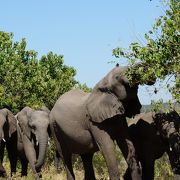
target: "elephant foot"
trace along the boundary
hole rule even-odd
[[[142,178],[141,174],[137,173],[134,173],[131,175],[132,179],[133,180],[141,180]]]
[[[42,178],[42,174],[40,172],[39,174],[39,178]]]
[[[36,175],[35,173],[35,180],[40,180],[42,178],[42,174],[41,173],[37,173]]]
[[[3,166],[0,164],[0,176],[2,177],[5,172],[6,174],[6,172]]]
[[[56,171],[59,175],[61,173],[61,169],[60,164],[59,164],[55,162],[55,165]]]
[[[61,173],[61,169],[59,168],[56,169],[57,174],[60,174]]]
[[[27,176],[27,172],[24,173],[23,171],[21,174],[21,177]]]
[[[38,174],[36,175],[35,176],[35,180],[40,180],[40,178]]]
[[[180,180],[180,175],[179,174],[175,174],[174,176],[174,180]]]
[[[5,171],[1,172],[0,173],[0,177],[7,178],[7,175]]]

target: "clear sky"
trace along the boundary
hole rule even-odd
[[[112,49],[118,47],[116,46],[127,47],[133,41],[139,41],[143,42],[143,37],[144,33],[150,30],[157,17],[163,14],[163,11],[159,0],[155,0],[151,1],[147,0],[82,0],[31,0],[27,1],[23,0],[18,0],[14,1],[10,0],[0,0],[1,4],[0,13],[0,31],[14,32],[14,40],[19,42],[22,38],[26,38],[27,44],[27,49],[33,49],[38,52],[39,57],[51,51],[58,54],[64,55],[64,63],[67,65],[73,66],[77,71],[76,79],[82,83],[86,83],[89,87],[93,87],[103,76],[116,65],[108,62],[116,60],[117,62],[120,61],[112,56]],[[166,101],[171,96],[162,88],[157,95],[152,95],[153,88],[147,90],[147,86],[139,88],[139,97],[142,104],[150,104],[151,100],[162,98]],[[125,66],[126,62],[124,60],[119,63]]]

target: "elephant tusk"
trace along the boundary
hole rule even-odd
[[[3,138],[1,139],[5,142],[7,141]]]
[[[36,146],[38,146],[39,142],[37,140],[36,142]]]
[[[172,148],[170,146],[170,151],[172,151]]]
[[[48,145],[50,145],[50,138],[48,136]]]

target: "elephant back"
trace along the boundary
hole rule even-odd
[[[154,123],[154,119],[153,118],[155,114],[154,112],[149,112],[147,113],[143,113],[137,114],[134,118],[128,119],[128,126],[130,126],[134,124],[136,125],[140,120],[150,124]]]
[[[89,93],[87,93],[79,89],[74,89],[70,91],[61,96],[57,101],[50,113],[50,118],[51,120],[56,119],[60,126],[60,123],[64,123],[65,122],[70,124],[73,123],[77,124],[77,126],[86,118],[86,114],[85,107],[86,101],[89,96]],[[77,120],[78,118],[78,122]]]

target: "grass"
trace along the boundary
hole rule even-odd
[[[46,163],[42,169],[42,180],[66,180],[66,174],[64,168],[64,167],[61,163],[60,173],[58,174],[52,161],[52,158],[49,159],[47,157],[47,159]],[[173,179],[173,174],[170,167],[167,155],[164,155],[161,159],[157,160],[155,166],[155,180],[169,180]],[[95,154],[93,160],[94,167],[97,180],[108,180],[108,173],[105,161],[100,152],[96,153]],[[73,157],[74,164],[73,162],[73,167],[76,179],[79,180],[83,180],[84,174],[82,163],[80,158],[77,155]],[[21,178],[20,174],[21,168],[20,170],[20,166],[18,163],[17,173],[10,179],[15,180],[34,180],[34,177],[30,168],[28,171],[28,175],[27,177],[23,177]],[[119,165],[120,175],[122,176],[124,173],[127,167],[127,165],[120,151],[117,148],[117,154]],[[8,174],[9,175],[10,175],[10,171],[9,164],[7,157],[4,160],[4,164],[3,164]],[[0,178],[0,180],[2,179],[4,178]],[[51,163],[50,160],[51,159]]]

